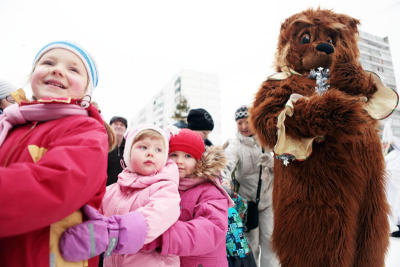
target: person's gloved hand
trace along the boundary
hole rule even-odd
[[[138,212],[133,212],[123,215],[115,215],[108,218],[101,214],[95,209],[86,204],[83,209],[88,220],[78,225],[68,228],[61,237],[59,245],[62,256],[69,261],[79,261],[91,258],[105,252],[105,256],[109,256],[112,252],[119,254],[134,254],[143,246],[147,233],[147,226],[144,218],[142,214]]]

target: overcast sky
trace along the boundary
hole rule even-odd
[[[328,8],[360,19],[362,25],[360,29],[382,37],[389,36],[397,84],[400,85],[400,32],[399,28],[400,1],[389,0],[371,1],[341,1],[337,0],[321,1],[266,0],[262,1],[208,0],[197,1],[191,0],[144,0],[140,1],[64,0],[0,0],[0,77],[20,86],[28,89],[27,80],[35,53],[46,43],[56,40],[71,40],[80,44],[93,55],[99,67],[99,85],[95,91],[94,98],[100,105],[105,119],[109,120],[115,113],[130,118],[180,70],[187,69],[218,75],[221,93],[222,127],[222,138],[233,137],[235,130],[233,114],[238,106],[251,103],[255,93],[263,80],[273,72],[272,66],[280,25],[286,17],[310,7]]]

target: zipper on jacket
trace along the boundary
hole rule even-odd
[[[36,121],[35,123],[34,121],[31,127],[18,141],[13,147],[7,156],[4,164],[3,167],[7,167],[10,159],[12,155],[15,151],[16,149],[20,144],[33,130],[37,125],[39,123]]]
[[[113,254],[109,256],[112,257],[112,266],[123,266],[121,265],[122,259],[122,255],[113,255]],[[117,213],[119,210],[123,201],[125,202],[124,200],[129,198],[130,197],[126,194],[127,195],[123,195],[121,201],[118,201],[118,203],[116,207],[114,209],[113,215],[118,215],[118,213]]]

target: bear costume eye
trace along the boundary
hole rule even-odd
[[[310,41],[311,37],[309,33],[304,33],[301,37],[300,41],[302,45],[303,44],[310,43]]]

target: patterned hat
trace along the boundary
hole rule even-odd
[[[248,110],[247,106],[244,105],[240,107],[235,111],[235,121],[236,121],[243,118],[247,118],[249,116],[248,111]]]
[[[36,55],[33,62],[33,67],[45,53],[52,49],[59,48],[67,49],[75,54],[81,59],[84,64],[89,77],[89,83],[86,94],[91,95],[93,90],[98,84],[98,72],[94,61],[92,57],[82,48],[76,44],[70,42],[64,41],[55,41],[57,42],[52,42],[46,45],[42,48],[39,51]]]

